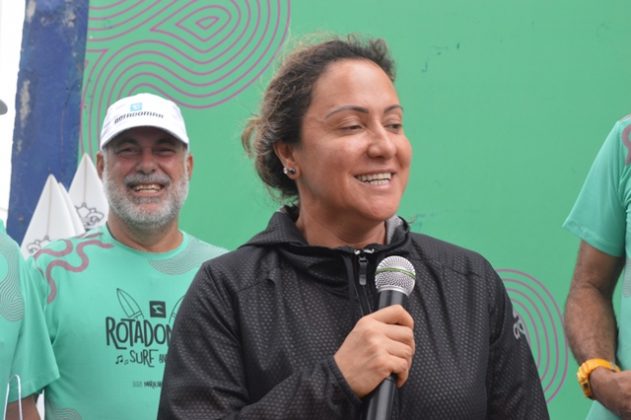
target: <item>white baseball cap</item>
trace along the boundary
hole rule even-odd
[[[183,118],[179,107],[172,101],[150,93],[140,93],[135,95],[122,98],[109,106],[103,124],[100,137],[100,148],[102,149],[115,137],[122,132],[131,128],[147,126],[159,128],[169,133],[186,145],[190,144]]]

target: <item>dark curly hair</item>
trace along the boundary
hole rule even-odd
[[[334,38],[312,45],[302,47],[290,53],[283,61],[279,69],[265,90],[259,114],[249,119],[241,135],[242,145],[249,156],[254,158],[256,169],[260,177],[272,192],[277,191],[282,199],[297,199],[298,191],[295,182],[283,174],[283,165],[274,152],[274,144],[279,141],[292,144],[299,143],[302,120],[310,104],[313,88],[317,80],[325,71],[328,65],[334,62],[347,59],[369,60],[378,65],[393,82],[395,78],[394,65],[385,42],[381,39],[362,40],[352,35],[345,38]]]

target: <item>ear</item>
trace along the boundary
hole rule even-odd
[[[284,167],[289,167],[296,168],[296,162],[294,156],[294,145],[286,143],[281,141],[277,141],[273,146],[275,153],[281,162]]]
[[[192,155],[189,153],[187,153],[186,160],[185,164],[186,164],[188,172],[188,177],[189,181],[191,180],[194,164],[194,160]]]
[[[96,157],[96,165],[97,173],[100,179],[102,180],[102,176],[104,169],[104,162],[103,151],[98,151]]]

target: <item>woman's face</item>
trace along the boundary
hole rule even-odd
[[[403,114],[396,91],[390,79],[379,66],[369,60],[347,59],[330,64],[314,85],[311,103],[303,118],[300,143],[292,149],[292,160],[286,163],[293,165],[298,171],[295,177],[299,193],[301,212],[306,211],[325,224],[359,224],[383,222],[395,213],[407,183],[411,158],[411,146],[404,133],[402,124]]]

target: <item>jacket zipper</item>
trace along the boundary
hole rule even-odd
[[[367,282],[367,273],[368,259],[367,255],[370,255],[374,253],[374,249],[365,249],[361,250],[355,250],[354,252],[358,262],[358,275],[357,279],[358,287],[358,293],[362,315],[367,315],[373,311],[373,305],[368,297]]]

